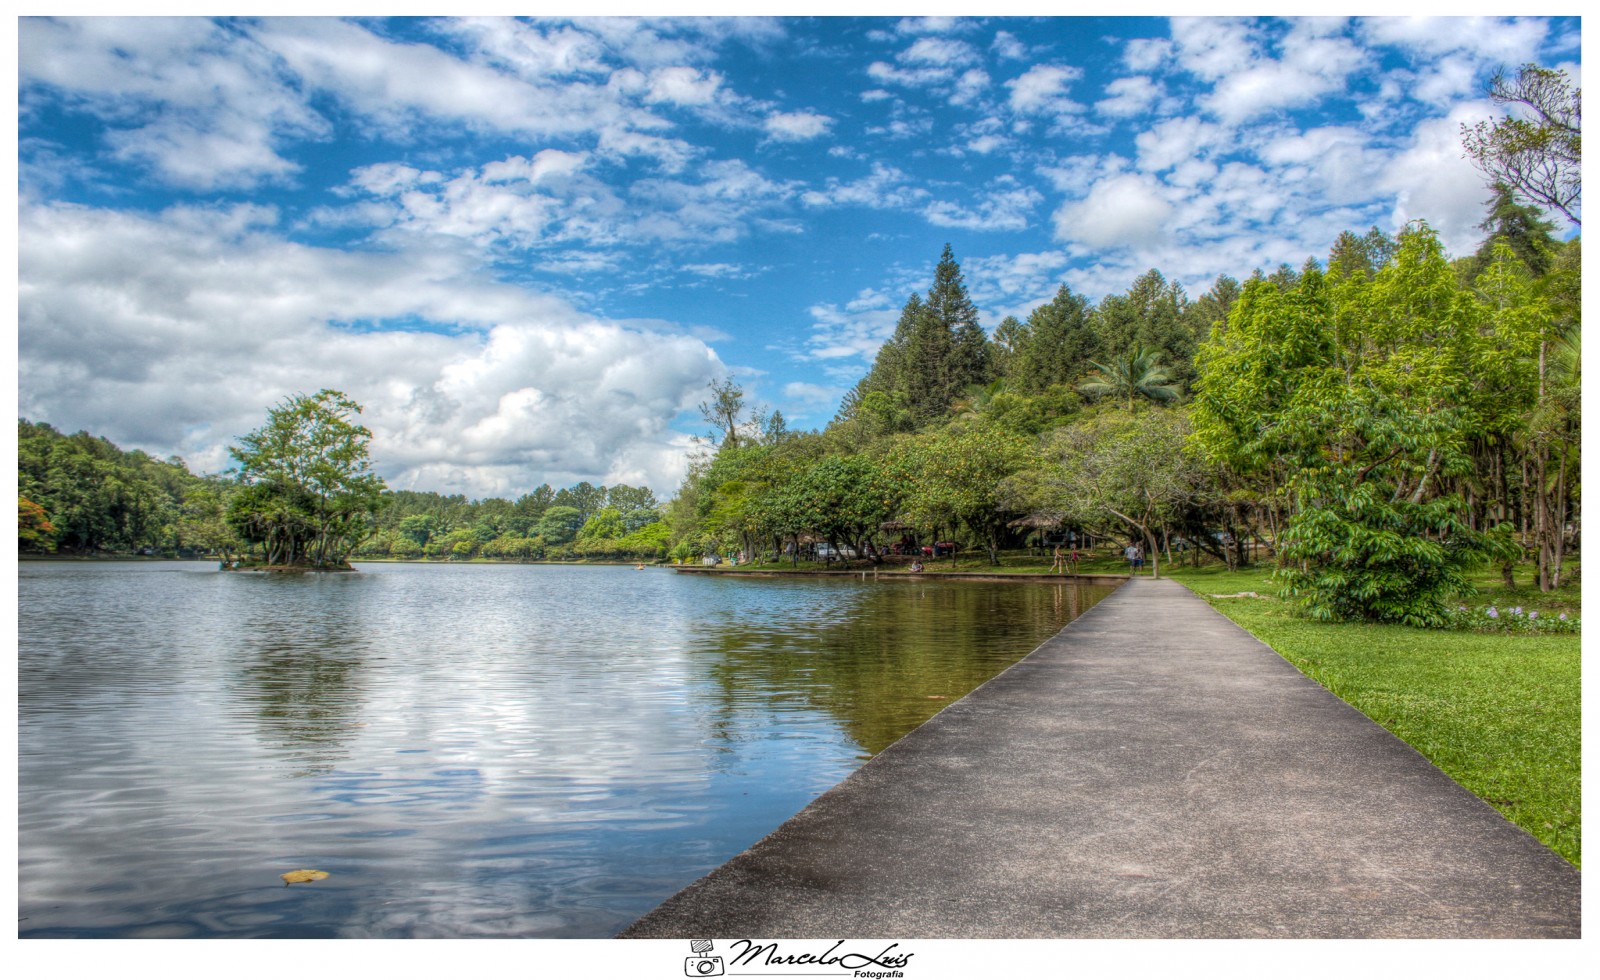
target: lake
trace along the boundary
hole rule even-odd
[[[220,573],[214,564],[25,562],[19,566],[18,759],[19,936],[26,937],[606,937],[765,835],[870,757],[1037,646],[1110,589],[1074,585],[690,576],[628,567],[364,564],[359,573],[294,576]],[[303,868],[329,872],[324,881],[286,886],[279,875]]]

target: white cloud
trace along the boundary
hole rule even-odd
[[[807,141],[818,137],[826,133],[833,120],[828,116],[811,112],[779,112],[768,116],[765,122],[765,127],[770,137],[779,141],[792,142]]]
[[[1306,31],[1293,31],[1283,42],[1281,59],[1258,57],[1243,63],[1235,70],[1224,72],[1212,92],[1201,100],[1202,104],[1225,122],[1237,123],[1275,109],[1289,109],[1311,104],[1326,94],[1343,91],[1350,75],[1367,66],[1368,55],[1345,38],[1323,38]]]
[[[863,369],[871,364],[879,348],[893,334],[903,300],[895,301],[877,290],[863,289],[841,309],[836,303],[819,303],[808,310],[812,322],[811,335],[807,338],[804,350],[797,355],[802,361],[821,362],[830,377],[841,383],[848,384],[858,379]]]
[[[588,155],[545,149],[530,158],[515,156],[449,175],[389,163],[367,166],[354,173],[351,187],[395,206],[388,232],[456,238],[483,248],[524,248],[575,241],[585,246],[663,241],[728,241],[743,236],[764,211],[791,198],[794,187],[767,179],[741,161],[709,161],[697,169],[693,179],[660,177],[637,180],[625,185],[625,198],[590,170],[595,164]]]
[[[1488,62],[1515,65],[1536,59],[1540,45],[1548,33],[1547,23],[1541,19],[1470,16],[1449,16],[1445,17],[1374,17],[1360,20],[1360,34],[1368,43],[1398,46],[1428,56],[1440,56],[1456,52],[1465,53]]]
[[[1114,80],[1104,87],[1108,97],[1095,103],[1096,110],[1102,114],[1117,117],[1133,117],[1149,111],[1163,96],[1163,88],[1147,76],[1131,76]]]
[[[801,195],[802,202],[810,207],[841,206],[861,206],[875,208],[907,208],[915,206],[928,197],[930,192],[916,185],[907,174],[896,168],[880,162],[875,162],[869,175],[855,181],[844,181],[834,177],[828,177],[822,190],[808,190]]]
[[[1388,161],[1377,181],[1378,189],[1395,196],[1390,222],[1396,229],[1413,220],[1426,220],[1439,234],[1445,248],[1456,255],[1467,254],[1476,248],[1483,235],[1476,225],[1483,220],[1485,202],[1490,196],[1483,178],[1461,154],[1459,125],[1479,118],[1471,105],[1459,107],[1449,118],[1429,120],[1416,127],[1411,144]]]
[[[928,67],[912,69],[903,69],[882,61],[869,64],[867,71],[868,76],[881,83],[891,83],[916,88],[941,86],[951,81],[954,76],[954,71],[946,67]]]
[[[846,389],[842,387],[821,385],[809,382],[789,382],[783,388],[783,395],[790,400],[815,405],[830,405],[843,395]]]
[[[1183,117],[1165,120],[1137,136],[1134,141],[1138,149],[1138,165],[1140,169],[1151,172],[1164,171],[1190,159],[1209,156],[1216,150],[1231,144],[1230,131],[1222,126],[1204,121],[1196,117]]]
[[[1145,175],[1123,174],[1097,182],[1083,200],[1065,204],[1055,215],[1057,240],[1082,243],[1095,247],[1117,247],[1146,246],[1154,243],[1163,235],[1166,223],[1173,213],[1173,207],[1165,198],[1162,187],[1155,179]]]
[[[1171,20],[1171,31],[1179,66],[1203,80],[1216,81],[1254,62],[1258,55],[1252,27],[1245,21],[1225,18],[1176,17]],[[1145,54],[1153,53],[1155,48],[1146,48]]]
[[[950,227],[984,231],[1016,231],[1027,227],[1029,216],[1042,200],[1042,196],[1031,187],[1023,185],[1013,178],[1004,176],[994,181],[975,204],[969,207],[946,201],[935,201],[924,207],[922,213],[929,223],[941,227]]]
[[[696,106],[711,103],[716,97],[723,80],[719,73],[681,66],[674,66],[656,70],[651,74],[649,89],[645,99],[650,102],[664,102],[677,105]]]
[[[998,31],[993,40],[991,48],[998,57],[1009,60],[1024,60],[1027,56],[1027,48],[1016,36],[1006,31]]]
[[[1171,40],[1156,38],[1146,38],[1129,40],[1124,47],[1123,63],[1129,69],[1136,72],[1145,72],[1157,69],[1174,56],[1175,46]]]
[[[1012,90],[1008,101],[1015,112],[1029,115],[1036,114],[1066,115],[1082,111],[1083,107],[1069,98],[1067,93],[1071,83],[1082,77],[1082,70],[1073,66],[1055,65],[1036,65],[1017,78],[1004,83]]]
[[[246,187],[291,176],[301,168],[278,153],[277,145],[291,138],[319,138],[329,133],[328,125],[274,69],[270,53],[248,40],[202,19],[89,17],[68,19],[22,18],[18,23],[19,96],[22,105],[34,104],[48,92],[62,94],[113,126],[107,140],[117,158],[147,165],[170,183],[205,190],[223,187]]]
[[[24,207],[19,236],[19,412],[69,429],[86,428],[124,445],[183,455],[200,470],[226,466],[226,444],[261,424],[266,408],[287,395],[334,386],[365,405],[376,464],[393,485],[481,495],[516,494],[544,482],[615,481],[622,467],[660,491],[671,490],[681,473],[680,436],[665,427],[722,368],[714,352],[693,337],[629,329],[579,314],[559,301],[480,278],[467,263],[445,254],[345,254],[286,242],[269,229],[272,213],[249,208],[143,216],[62,205]],[[394,326],[420,321],[455,330],[443,333]]]
[[[962,66],[973,64],[980,60],[976,50],[964,41],[938,37],[923,37],[897,55],[897,60],[913,65]]]

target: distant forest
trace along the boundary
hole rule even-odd
[[[47,424],[24,420],[18,422],[19,546],[23,553],[55,553],[74,556],[155,555],[176,557],[227,556],[242,550],[227,508],[239,485],[230,476],[195,476],[177,456],[162,461],[140,451],[123,451],[106,439],[81,432],[67,436]],[[584,482],[559,490],[543,485],[513,501],[499,498],[470,501],[463,496],[411,491],[386,491],[369,533],[354,555],[359,558],[564,560],[580,558],[655,558],[664,553],[668,531],[652,490],[619,484],[608,488]]]

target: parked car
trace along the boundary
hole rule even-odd
[[[816,548],[817,560],[853,559],[857,557],[857,553],[854,548],[847,546],[836,548],[826,543],[817,543]]]

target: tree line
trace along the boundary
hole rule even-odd
[[[513,500],[388,489],[371,470],[366,447],[371,434],[358,424],[359,407],[339,392],[325,391],[286,400],[270,412],[268,424],[240,439],[233,453],[237,468],[224,475],[195,476],[177,456],[162,461],[84,432],[66,435],[46,423],[18,420],[19,551],[80,556],[138,555],[180,557],[211,556],[275,566],[338,567],[353,558],[548,560],[596,559],[655,560],[664,557],[668,532],[652,490],[623,484],[607,487],[584,482],[557,490],[546,484]]]
[[[1376,230],[1340,235],[1325,260],[1218,281],[1196,301],[1155,269],[1094,305],[1063,284],[1051,300],[985,334],[949,246],[939,257],[928,292],[909,297],[893,334],[825,429],[800,433],[766,425],[731,378],[718,382],[703,410],[714,428],[667,509],[675,557],[732,552],[793,556],[814,542],[872,557],[892,554],[899,542],[955,538],[993,560],[1031,536],[1089,536],[1138,543],[1155,559],[1207,553],[1236,567],[1257,552],[1274,556],[1287,591],[1313,616],[1437,624],[1474,563],[1498,561],[1508,579],[1517,560],[1531,554],[1541,588],[1557,587],[1578,529],[1581,242],[1559,242],[1541,213],[1501,185],[1490,200],[1480,249],[1452,260],[1426,223],[1414,223],[1394,238]]]

